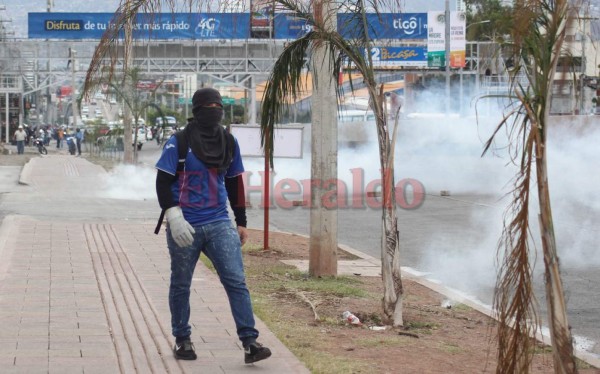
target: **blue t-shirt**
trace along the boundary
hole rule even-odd
[[[183,171],[178,177],[177,182],[172,184],[171,189],[174,201],[181,207],[185,219],[193,226],[219,221],[230,220],[227,208],[227,193],[224,182],[224,177],[234,177],[244,172],[243,164],[238,143],[235,138],[235,143],[232,162],[225,173],[218,174],[216,169],[207,169],[203,162],[196,157],[189,147]],[[160,170],[172,175],[176,175],[178,162],[178,150],[176,137],[172,136],[167,142],[155,167]]]

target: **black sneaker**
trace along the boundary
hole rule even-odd
[[[245,363],[248,364],[263,360],[271,356],[271,352],[269,348],[265,347],[261,344],[256,342],[254,342],[245,347]]]
[[[180,343],[176,343],[173,349],[174,355],[176,359],[187,360],[196,360],[197,356],[195,352],[193,343],[189,339]]]

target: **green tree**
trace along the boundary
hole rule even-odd
[[[501,0],[465,0],[467,20],[467,40],[488,41],[502,41],[506,35],[509,35],[513,24],[513,8],[502,4]]]

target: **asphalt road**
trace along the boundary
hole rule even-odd
[[[450,143],[434,154],[422,152],[425,142],[419,144],[419,149],[409,144],[399,144],[408,151],[398,151],[397,161],[400,169],[403,161],[409,164],[405,174],[398,173],[396,180],[413,177],[423,184],[426,194],[422,203],[417,209],[398,209],[401,256],[401,264],[428,273],[431,277],[491,305],[496,277],[498,241],[501,235],[504,213],[510,201],[507,188],[512,172],[504,159],[480,160],[481,150],[474,141],[458,138],[450,138]],[[585,176],[591,175],[578,167],[576,176],[572,176],[569,170],[560,170],[567,182],[559,178],[554,181],[553,198],[554,220],[569,313],[569,319],[580,346],[600,355],[600,346],[593,342],[600,342],[600,300],[597,296],[597,290],[600,285],[600,251],[598,244],[600,221],[600,206],[594,202],[588,203],[581,197],[588,197],[595,187],[585,181]],[[338,242],[379,258],[381,253],[381,210],[371,208],[352,208],[352,198],[346,197],[348,207],[338,210]],[[275,198],[269,212],[271,230],[294,232],[309,235],[310,210],[303,206],[282,207],[281,202],[302,200],[302,193],[279,193],[280,201]],[[364,169],[364,187],[377,177],[377,166],[364,160],[377,158],[375,150],[367,148],[340,151],[340,174],[348,186],[352,186],[352,179],[347,171],[351,169]],[[301,181],[309,178],[310,163],[307,154],[303,160],[276,159],[273,190],[277,191],[277,184],[284,179]],[[533,246],[535,290],[539,305],[544,312],[546,307],[537,220],[537,208],[533,205],[531,219],[531,231],[535,241]],[[265,209],[261,207],[262,192],[255,191],[248,194],[253,207],[248,209],[249,226],[262,229]],[[246,182],[246,186],[256,187],[261,185],[260,173],[264,168],[264,160],[249,158],[244,159],[246,170],[252,174]],[[159,150],[155,143],[148,142],[140,155],[140,160],[150,166],[156,162]],[[561,152],[572,153],[571,146],[585,152],[580,143],[559,146]],[[491,167],[509,169],[491,177]],[[439,145],[436,137],[427,140],[428,146]],[[578,185],[578,194],[572,194],[574,185]],[[420,173],[420,169],[429,169],[430,173]],[[562,167],[563,160],[554,163]],[[572,161],[581,165],[581,159]],[[443,190],[450,196],[441,196]],[[456,180],[466,180],[461,184]]]

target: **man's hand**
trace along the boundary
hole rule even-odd
[[[166,210],[166,216],[169,226],[170,231],[173,238],[179,247],[187,247],[192,244],[194,239],[193,235],[195,232],[194,228],[187,222],[183,216],[181,208],[176,206]]]
[[[247,241],[249,236],[246,227],[241,226],[237,226],[237,229],[240,239],[242,247]]]

